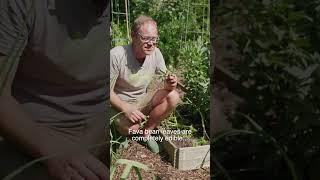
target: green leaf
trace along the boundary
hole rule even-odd
[[[126,180],[128,177],[129,176],[132,165],[131,164],[127,164],[120,178],[122,180]]]
[[[139,169],[137,167],[133,167],[136,172],[137,175],[139,180],[142,180],[142,176]]]
[[[125,159],[118,159],[116,162],[116,163],[121,164],[130,164],[132,166],[137,167],[146,171],[148,171],[151,169],[147,168],[149,167],[139,162]]]

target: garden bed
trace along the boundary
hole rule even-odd
[[[179,170],[172,166],[172,164],[167,161],[168,155],[164,152],[159,154],[155,154],[138,143],[134,141],[130,140],[128,147],[120,150],[119,156],[123,159],[127,159],[139,162],[144,164],[148,166],[152,170],[151,173],[143,170],[141,172],[142,179],[153,179],[152,175],[155,175],[157,179],[161,180],[182,179],[192,179],[196,180],[203,179],[209,179],[210,177],[209,168],[202,168],[195,170],[187,170],[185,171]],[[119,179],[124,169],[123,165],[116,168],[114,179]],[[133,169],[129,177],[133,179],[138,179],[136,174]]]
[[[161,130],[160,131],[160,136],[162,136],[164,140],[161,144],[169,155],[169,160],[175,168],[179,169],[180,170],[189,170],[198,169],[204,167],[209,167],[210,165],[210,145],[207,145],[192,147],[193,144],[191,139],[187,138],[178,137],[174,135],[169,136],[166,134]]]

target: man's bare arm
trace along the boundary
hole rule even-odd
[[[113,90],[111,90],[110,93],[110,101],[113,106],[118,110],[122,112],[123,112],[131,108],[133,107],[129,106],[131,105],[121,100],[118,95],[115,94]]]
[[[72,152],[72,156],[69,154],[49,159],[45,163],[47,166],[49,174],[59,179],[67,179],[72,176],[73,172],[79,173],[81,177],[88,179],[98,179],[107,180],[107,168],[103,164],[90,154],[86,152],[86,149],[79,144],[70,140],[51,129],[40,125],[34,122],[29,114],[22,109],[22,107],[11,94],[12,81],[16,70],[17,64],[10,72],[1,74],[2,78],[6,75],[7,82],[0,81],[1,85],[3,88],[0,97],[0,135],[13,142],[33,157],[36,158],[46,156],[50,156],[59,153],[65,153]],[[0,54],[0,69],[6,65],[6,56]]]
[[[115,107],[115,108],[121,112],[124,112],[128,110],[128,109],[132,109],[133,107],[129,104],[124,101],[122,101],[118,95],[117,96],[115,92],[114,91],[114,87],[115,87],[118,76],[119,75],[114,75],[113,77],[112,75],[110,86],[110,99],[111,105]]]
[[[118,110],[121,112],[123,112],[128,119],[132,122],[135,123],[140,121],[146,118],[144,114],[135,107],[132,105],[126,102],[121,100],[119,96],[114,93],[113,89],[111,89],[110,92],[110,101],[112,105],[113,106]]]
[[[14,98],[11,93],[11,88],[13,79],[17,68],[18,62],[9,62],[11,63],[16,63],[12,65],[9,72],[8,68],[11,66],[7,65],[9,64],[8,57],[0,53],[0,67],[1,71],[0,82],[1,91],[0,98],[0,129],[1,135],[15,142],[26,150],[34,157],[38,157],[54,153],[50,151],[58,150],[49,146],[54,145],[61,144],[61,139],[57,137],[46,128],[40,126],[35,123],[28,114],[24,111],[19,103]]]

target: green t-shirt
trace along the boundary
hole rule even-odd
[[[108,62],[109,58],[108,51],[109,47],[108,38],[108,29],[109,17],[107,17],[107,1],[67,0],[1,0],[0,5],[0,53],[4,54],[9,57],[9,61],[1,64],[10,63],[14,61],[18,61],[19,65],[17,69],[13,83],[13,95],[24,108],[37,122],[63,128],[81,126],[86,118],[90,118],[96,114],[106,112],[106,103],[109,93],[109,67]]]
[[[115,82],[114,88],[114,92],[119,96],[121,100],[128,101],[136,101],[145,94],[148,86],[155,74],[161,74],[161,71],[165,73],[166,69],[165,62],[161,53],[157,47],[152,54],[146,56],[145,60],[142,64],[137,60],[133,54],[132,45],[130,44],[125,46],[118,46],[111,49],[110,54],[110,80]]]

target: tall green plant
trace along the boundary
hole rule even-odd
[[[197,41],[191,41],[187,42],[180,52],[178,60],[178,66],[182,71],[183,81],[186,86],[186,93],[184,97],[184,101],[188,104],[181,106],[181,112],[189,112],[189,116],[185,118],[194,123],[199,122],[197,124],[208,127],[209,123],[209,106],[210,102],[209,85],[210,81],[209,74],[209,52],[207,47],[209,43],[202,41],[200,37]]]

